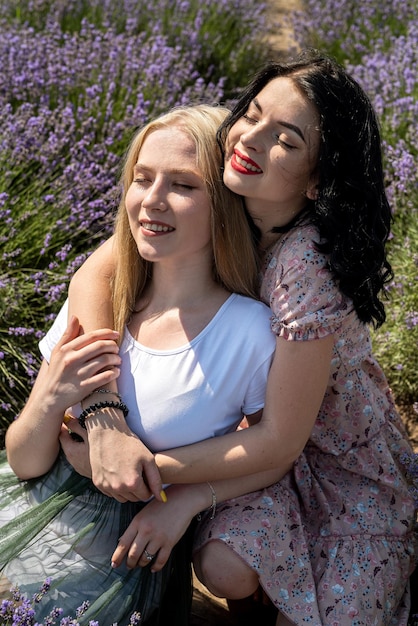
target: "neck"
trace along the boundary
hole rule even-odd
[[[217,294],[227,294],[226,290],[213,280],[211,268],[201,268],[190,264],[186,267],[162,267],[160,263],[154,263],[152,280],[146,293],[141,297],[140,304],[149,310],[160,312],[172,309],[187,310],[193,309],[215,298]]]
[[[281,237],[281,232],[272,232],[274,228],[284,228],[296,220],[305,208],[306,202],[304,201],[303,205],[299,206],[292,205],[291,207],[278,203],[258,202],[247,198],[246,203],[248,211],[255,224],[261,232],[260,249],[265,250],[275,243]]]
[[[132,317],[129,326],[130,333],[142,344],[155,349],[169,349],[181,346],[195,338],[208,324],[229,296],[229,292],[215,282],[211,275],[210,268],[204,272],[200,271],[188,262],[187,268],[178,268],[171,272],[156,262],[153,266],[153,276],[148,288],[141,298],[137,301],[136,311]]]

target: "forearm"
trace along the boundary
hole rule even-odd
[[[277,471],[273,471],[261,475],[211,483],[170,485],[167,490],[168,498],[164,504],[153,499],[135,516],[127,529],[120,539],[117,547],[112,556],[112,567],[119,567],[124,558],[129,568],[150,566],[153,572],[160,571],[167,561],[173,548],[186,531],[192,519],[197,515],[206,510],[215,515],[217,504],[224,500],[257,490],[276,481],[278,477]],[[151,554],[151,566],[147,557],[147,553]]]
[[[280,481],[283,476],[291,467],[291,463],[284,472],[282,469],[276,469],[231,479],[211,482],[213,488],[216,495],[216,499],[217,503],[244,495],[262,489]],[[209,507],[212,503],[212,499],[209,497]]]
[[[6,446],[8,461],[16,475],[22,479],[28,479],[42,475],[51,468],[59,452],[59,435],[64,413],[61,409],[57,409],[53,403],[48,403],[47,398],[37,398],[38,394],[34,394],[29,400],[19,417],[10,425],[6,435]]]
[[[79,336],[79,325],[76,318],[72,318],[64,332],[52,351],[49,363],[44,359],[28,401],[19,418],[11,425],[7,434],[6,444],[9,461],[17,475],[22,478],[29,478],[41,475],[50,469],[59,451],[59,437],[66,409],[78,403],[95,389],[117,377],[120,361],[114,331],[99,331]]]
[[[237,431],[221,437],[212,438],[192,445],[158,453],[155,457],[163,482],[172,483],[198,483],[208,481],[212,481],[248,478],[261,472],[275,472],[279,479],[286,473],[297,455],[291,447],[286,450],[285,446],[278,444],[275,432],[270,432],[266,424],[260,423],[249,428]],[[256,485],[254,489],[260,488]]]
[[[226,500],[237,497],[262,489],[279,481],[282,476],[282,472],[275,469],[269,471],[247,476],[233,479],[210,482],[210,486],[207,481],[203,483],[171,485],[167,491],[169,503],[173,504],[173,497],[177,500],[177,505],[182,512],[186,510],[190,520],[196,515],[206,510],[211,510],[216,511],[216,505]]]

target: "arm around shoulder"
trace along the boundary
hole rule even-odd
[[[69,289],[69,316],[74,315],[80,320],[84,332],[100,328],[113,328],[113,317],[111,299],[111,282],[115,269],[115,260],[114,251],[115,241],[113,235],[93,252],[75,273],[70,282]]]

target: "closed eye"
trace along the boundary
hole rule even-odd
[[[176,182],[178,183],[173,183],[173,186],[182,188],[187,190],[191,190],[195,188],[194,186],[184,183]]]
[[[247,113],[242,116],[248,123],[253,124],[255,124],[259,121],[254,118],[250,117],[251,116]]]
[[[145,183],[149,183],[152,182],[148,179],[144,177],[138,177],[134,178],[133,182],[139,185],[144,185]]]
[[[284,139],[282,134],[281,134],[277,136],[277,140],[280,145],[281,145],[286,149],[292,150],[296,149],[296,146],[288,141],[284,140],[287,139],[286,135],[285,134]]]

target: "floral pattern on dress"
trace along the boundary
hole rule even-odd
[[[264,490],[225,502],[219,507],[214,521],[207,517],[197,531],[195,545],[197,551],[209,540],[221,540],[243,558],[259,575],[260,583],[275,605],[295,624],[317,626],[406,626],[409,612],[409,592],[408,579],[415,565],[414,504],[408,489],[400,461],[402,454],[411,450],[402,422],[396,410],[385,376],[373,356],[368,328],[357,317],[351,301],[341,293],[329,270],[327,256],[316,250],[317,232],[313,226],[305,225],[283,235],[266,256],[261,287],[261,297],[272,309],[271,327],[276,334],[290,341],[309,340],[334,334],[334,347],[327,389],[309,441],[290,472],[278,483]]]

